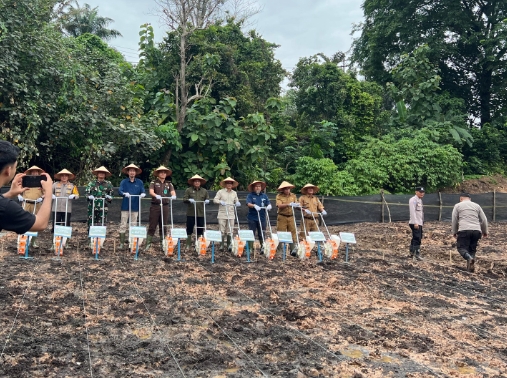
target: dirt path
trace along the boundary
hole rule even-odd
[[[252,263],[218,251],[215,264],[195,253],[183,253],[184,261],[164,257],[155,247],[135,262],[129,253],[113,250],[112,238],[108,240],[99,261],[95,261],[89,249],[83,248],[87,241],[83,225],[76,224],[72,240],[60,262],[51,258],[49,232],[43,232],[33,260],[21,260],[15,253],[15,240],[11,235],[2,240],[0,259],[2,274],[0,278],[0,377],[295,377],[506,377],[507,365],[507,275],[505,224],[492,224],[489,238],[480,241],[477,274],[466,273],[464,262],[453,247],[448,224],[435,222],[425,225],[426,237],[423,241],[424,262],[416,262],[407,258],[409,230],[405,224],[356,224],[331,228],[333,232],[355,232],[358,244],[350,249],[350,263],[344,263],[342,247],[339,260],[318,263],[316,256],[304,262],[290,257],[284,262],[279,254],[273,262],[256,255]],[[110,225],[108,235],[115,235],[115,225]]]

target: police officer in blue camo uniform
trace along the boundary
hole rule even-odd
[[[425,191],[424,187],[420,186],[416,187],[415,194],[409,201],[409,205],[410,215],[409,225],[412,231],[412,237],[410,247],[410,257],[414,257],[418,260],[423,260],[420,253],[421,242],[423,235],[423,228],[424,218],[423,205],[422,198],[424,197]]]
[[[247,205],[249,209],[247,217],[249,229],[253,231],[255,236],[256,230],[261,248],[261,254],[263,254],[263,239],[265,238],[266,222],[266,211],[271,210],[272,206],[267,195],[263,191],[266,187],[266,183],[261,181],[253,181],[248,187],[249,193],[246,200]],[[249,242],[249,246],[250,250],[253,250],[253,242]],[[260,223],[258,222],[260,217]]]

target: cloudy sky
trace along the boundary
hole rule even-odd
[[[349,51],[352,40],[351,32],[353,24],[362,21],[361,0],[257,0],[258,4],[262,7],[262,11],[252,19],[252,27],[267,41],[280,45],[276,52],[276,57],[281,61],[284,68],[291,71],[301,57],[306,57],[321,52],[327,55],[331,55],[338,51]],[[120,31],[124,37],[110,41],[110,44],[123,53],[129,61],[137,62],[138,34],[140,25],[149,22],[154,26],[156,41],[160,41],[167,30],[156,15],[156,5],[153,0],[81,0],[80,4],[89,3],[92,7],[99,6],[99,15],[109,17],[116,21],[110,26]]]

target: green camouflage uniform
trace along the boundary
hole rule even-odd
[[[104,205],[104,222],[106,221],[108,209],[108,201],[110,204],[111,200],[104,200],[106,195],[113,196],[113,187],[110,181],[105,180],[101,182],[94,180],[88,184],[85,190],[86,192],[86,197],[91,195],[95,197],[95,199],[102,198],[101,200],[88,200],[88,227],[92,226],[92,212],[94,217],[94,225],[98,226],[102,225],[102,208]],[[94,203],[95,205],[95,209],[93,209]]]

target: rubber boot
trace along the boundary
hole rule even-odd
[[[296,257],[297,255],[297,248],[294,243],[290,243],[289,246],[289,250],[288,252],[291,256]]]
[[[152,236],[150,235],[148,235],[146,239],[145,249],[144,250],[145,252],[148,251],[152,243]]]
[[[221,251],[225,251],[226,240],[226,236],[223,235],[222,238],[222,240],[218,248],[217,249]]]
[[[248,243],[248,244],[249,251],[252,255],[254,251],[254,243],[255,242],[251,241],[246,242]]]
[[[226,240],[226,251],[232,252],[230,251],[232,251],[231,242],[231,236],[229,235],[227,235]]]
[[[191,236],[187,236],[186,243],[186,250],[188,251],[190,249],[192,241],[192,236],[190,235]]]
[[[409,257],[414,257],[414,252],[415,254],[414,247],[413,245],[412,245],[410,245],[410,253]]]
[[[120,233],[120,240],[119,249],[122,250],[124,249],[125,239],[125,233]]]
[[[39,247],[36,242],[36,237],[32,237],[31,240],[30,245],[31,247],[36,249],[39,248]]]

